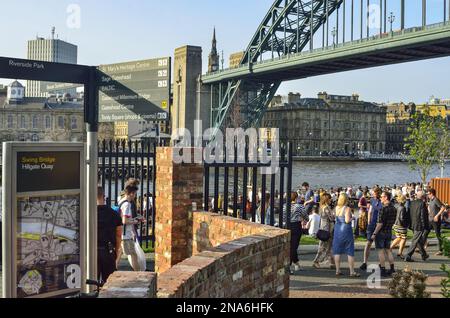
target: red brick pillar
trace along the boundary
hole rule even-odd
[[[199,209],[201,208],[203,199],[203,165],[194,163],[188,164],[176,164],[173,159],[174,155],[178,150],[173,148],[158,148],[156,156],[156,215],[155,234],[156,238],[155,253],[155,269],[158,274],[162,273],[169,269],[176,264],[191,256],[192,247],[190,246],[192,229],[192,216],[190,212],[192,208],[192,202],[196,202]],[[192,156],[194,160],[194,149],[190,148]]]

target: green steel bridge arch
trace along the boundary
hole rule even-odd
[[[450,55],[450,0],[442,0],[443,8],[443,17],[442,22],[429,25],[427,21],[427,0],[422,0],[422,6],[416,9],[422,12],[422,18],[417,27],[405,28],[405,0],[397,0],[400,8],[398,13],[401,26],[399,30],[392,30],[392,23],[396,16],[387,12],[388,4],[386,0],[275,0],[249,44],[238,67],[202,75],[202,83],[210,86],[211,95],[211,112],[212,128],[223,129],[231,111],[237,111],[243,116],[239,126],[246,128],[259,126],[266,109],[283,81],[358,69],[446,56]],[[377,14],[379,33],[370,34],[370,14]],[[375,13],[369,13],[369,5],[377,5]]]

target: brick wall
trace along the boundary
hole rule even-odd
[[[192,206],[192,202],[196,202],[198,207],[202,207],[203,191],[203,166],[199,164],[176,164],[173,159],[174,153],[179,150],[173,148],[157,148],[157,152],[156,159],[157,163],[156,180],[156,216],[155,233],[156,237],[155,248],[155,269],[157,273],[161,273],[190,256],[192,252],[187,248],[190,238],[191,219],[189,214]],[[193,159],[195,148],[189,149]]]
[[[191,212],[192,202],[196,202],[198,207],[202,207],[203,191],[203,166],[198,164],[177,164],[172,160],[176,149],[168,148],[157,148],[156,193],[156,227],[155,265],[158,277],[153,273],[116,272],[110,278],[100,294],[100,298],[149,298],[153,297],[166,298],[251,298],[288,297],[289,289],[290,232],[280,229],[206,212]],[[191,156],[196,149],[190,149]]]
[[[289,283],[289,252],[290,236],[288,231],[209,213],[198,212],[193,214],[191,236],[189,243],[192,247],[193,256],[184,260],[158,276],[158,298],[219,298],[226,297],[231,298],[288,297]]]

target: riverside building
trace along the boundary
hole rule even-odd
[[[62,141],[81,142],[85,140],[84,118],[84,107],[83,100],[72,97],[67,93],[62,98],[25,98],[25,89],[20,82],[15,81],[7,87],[7,94],[0,93],[0,139],[2,142],[7,141],[22,141],[41,142]]]
[[[294,154],[300,156],[304,155],[308,156],[334,152],[351,153],[363,152],[379,153],[386,152],[386,108],[373,103],[361,101],[358,95],[347,96],[333,95],[324,92],[318,94],[318,98],[302,98],[300,94],[290,93],[287,97],[275,96],[263,119],[262,128],[279,128],[281,143],[292,142],[294,149]]]

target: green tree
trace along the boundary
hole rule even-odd
[[[408,129],[409,135],[406,139],[406,149],[409,153],[409,162],[412,170],[417,170],[420,174],[423,184],[426,184],[428,176],[432,167],[439,163],[442,152],[442,136],[447,131],[446,122],[440,116],[431,116],[429,108],[427,108],[421,113],[416,113],[412,116],[412,120],[409,128]]]
[[[448,124],[445,125],[447,125],[447,129],[444,128],[442,133],[440,137],[439,148],[439,160],[438,158],[440,169],[441,167],[441,177],[445,177],[444,176],[445,163],[446,159],[450,157],[450,131],[448,128]]]

